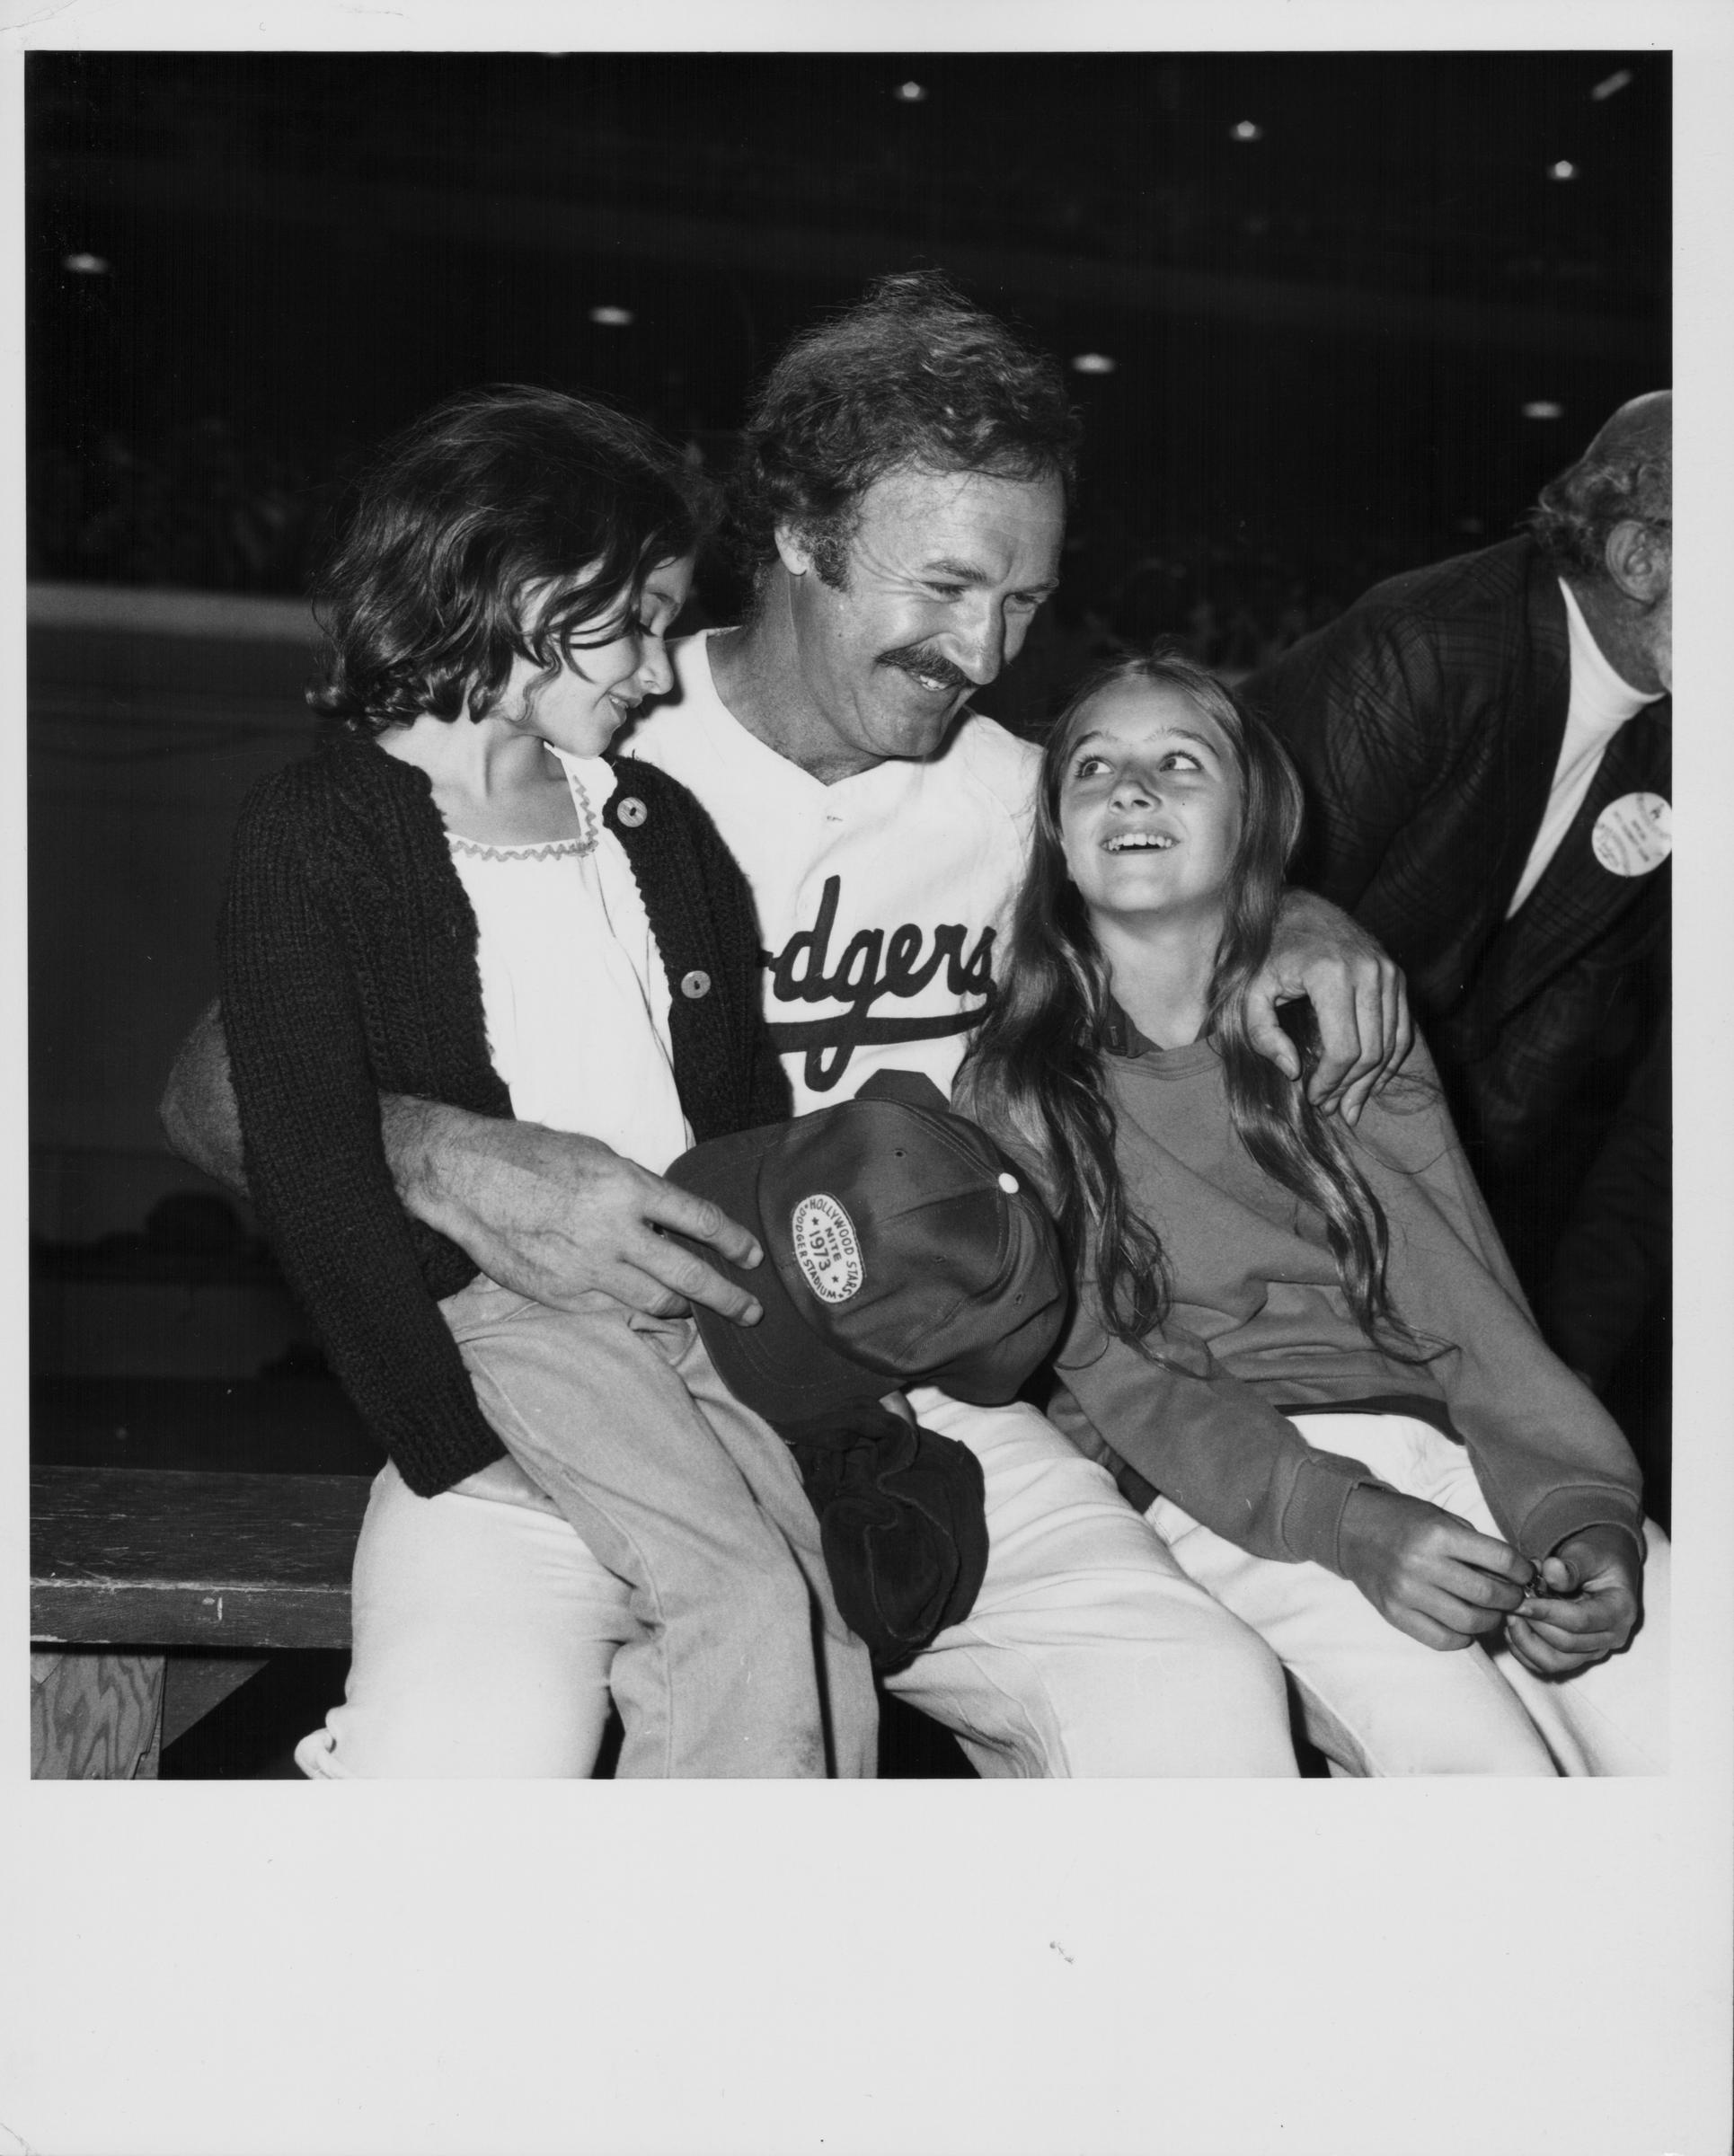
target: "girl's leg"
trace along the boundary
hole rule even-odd
[[[1352,1775],[1465,1774],[1549,1777],[1557,1770],[1521,1704],[1480,1647],[1447,1652],[1431,1649],[1393,1627],[1351,1584],[1313,1562],[1284,1563],[1252,1556],[1199,1524],[1169,1500],[1158,1499],[1147,1516],[1186,1574],[1254,1629],[1287,1667],[1301,1698],[1308,1734],[1335,1768]],[[1434,1431],[1408,1418],[1312,1415],[1294,1418],[1303,1435],[1318,1446],[1361,1461],[1394,1487],[1411,1489],[1417,1475],[1411,1456]]]
[[[1306,1732],[1334,1769],[1357,1777],[1440,1774],[1551,1776],[1555,1769],[1523,1709],[1481,1648],[1437,1653],[1397,1630],[1349,1584],[1312,1562],[1287,1564],[1250,1555],[1162,1498],[1146,1516],[1188,1577],[1253,1630],[1286,1666],[1299,1693]]]
[[[822,1776],[827,1770],[811,1593],[783,1529],[765,1509],[688,1392],[664,1346],[669,1330],[614,1306],[576,1314],[551,1311],[479,1280],[443,1305],[487,1418],[530,1478],[552,1495],[598,1560],[627,1585],[634,1627],[617,1652],[610,1680],[625,1724],[621,1776]],[[786,1453],[780,1463],[800,1494]]]
[[[787,1445],[767,1423],[736,1400],[716,1371],[695,1325],[690,1321],[657,1320],[633,1313],[630,1324],[662,1354],[799,1566],[810,1595],[830,1771],[837,1778],[873,1778],[877,1772],[879,1713],[870,1656],[863,1642],[850,1630],[838,1610],[821,1545],[819,1525]]]
[[[597,1561],[555,1506],[509,1460],[502,1460],[432,1500],[413,1496],[390,1464],[376,1478],[357,1549],[353,1593],[353,1654],[344,1701],[296,1751],[303,1771],[317,1778],[586,1778],[592,1772],[609,1713],[608,1672],[620,1644],[635,1630],[624,1586]]]
[[[923,1388],[911,1400],[923,1424],[968,1445],[984,1467],[989,1539],[988,1569],[975,1608],[886,1685],[952,1730],[983,1776],[1295,1776],[1296,1772],[1281,1669],[1259,1639],[1187,1580],[1099,1465],[1086,1460],[1031,1406],[973,1409]]]
[[[1666,1773],[1670,1655],[1671,1547],[1654,1522],[1646,1524],[1647,1551],[1642,1577],[1643,1615],[1640,1628],[1623,1651],[1562,1679],[1542,1678],[1526,1669],[1502,1642],[1492,1651],[1492,1664],[1545,1742],[1560,1772],[1569,1775],[1620,1776]],[[1302,1422],[1313,1442],[1360,1459],[1392,1485],[1458,1515],[1486,1533],[1500,1535],[1464,1449],[1426,1425],[1398,1418],[1339,1418],[1334,1435],[1322,1436]],[[1356,1445],[1351,1423],[1357,1421],[1384,1425]]]
[[[1627,1652],[1561,1683],[1534,1678],[1501,1644],[1445,1653],[1426,1648],[1392,1627],[1350,1584],[1310,1563],[1285,1565],[1248,1556],[1164,1499],[1148,1515],[1187,1574],[1252,1626],[1282,1659],[1301,1694],[1308,1733],[1333,1764],[1352,1774],[1465,1773],[1541,1776],[1659,1771],[1666,1711],[1667,1568],[1665,1545],[1653,1574],[1646,1568],[1646,1623]],[[1490,1534],[1499,1534],[1464,1448],[1425,1424],[1406,1418],[1316,1415],[1294,1418],[1311,1443],[1361,1462],[1393,1487],[1452,1511]]]

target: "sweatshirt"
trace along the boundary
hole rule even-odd
[[[1137,1476],[1236,1545],[1274,1560],[1315,1560],[1340,1573],[1336,1535],[1349,1489],[1377,1480],[1358,1461],[1309,1448],[1287,1417],[1310,1410],[1409,1413],[1432,1422],[1467,1446],[1481,1486],[1504,1536],[1534,1560],[1588,1524],[1616,1525],[1643,1551],[1640,1469],[1617,1425],[1539,1335],[1464,1156],[1426,1049],[1418,1043],[1400,1074],[1373,1097],[1349,1140],[1388,1221],[1388,1295],[1429,1359],[1411,1363],[1373,1344],[1360,1329],[1340,1284],[1322,1219],[1255,1165],[1231,1124],[1221,1060],[1210,1043],[1158,1050],[1122,1020],[1103,1062],[1129,1206],[1159,1233],[1172,1271],[1173,1303],[1148,1359],[1106,1330],[1093,1282],[1082,1283],[1073,1321],[1058,1352],[1052,1418],[1086,1454],[1131,1467]]]

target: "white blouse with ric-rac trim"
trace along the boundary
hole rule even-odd
[[[489,1047],[495,1069],[509,1086],[518,1118],[591,1135],[658,1174],[693,1143],[674,1082],[669,1027],[671,991],[624,849],[601,821],[602,808],[615,788],[615,772],[601,759],[579,759],[553,751],[565,771],[579,820],[579,837],[542,844],[499,846],[447,835],[453,861],[479,923],[479,966]]]

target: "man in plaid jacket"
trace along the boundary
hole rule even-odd
[[[1554,1342],[1578,1365],[1606,1365],[1642,1314],[1637,1276],[1667,1263],[1666,1016],[1671,685],[1671,395],[1659,391],[1622,406],[1574,464],[1544,489],[1526,536],[1390,579],[1251,678],[1245,691],[1290,747],[1307,787],[1309,831],[1297,879],[1356,915],[1406,970],[1412,1000],[1519,1270],[1574,1338]],[[1619,1238],[1622,1312],[1544,1279],[1550,1250],[1579,1190],[1603,1220],[1573,1220],[1574,1249]],[[1585,1172],[1611,1142],[1600,1176]]]

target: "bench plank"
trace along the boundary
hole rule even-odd
[[[31,1630],[35,1641],[247,1648],[341,1648],[349,1644],[349,1583],[353,1550],[371,1485],[367,1476],[269,1474],[43,1466],[31,1472]]]

